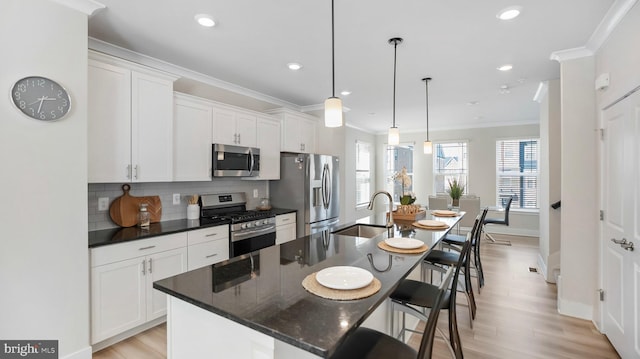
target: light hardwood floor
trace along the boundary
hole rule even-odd
[[[486,283],[480,294],[475,290],[478,309],[473,331],[469,327],[469,319],[466,306],[458,305],[458,322],[465,357],[473,359],[516,358],[620,358],[605,337],[598,332],[590,321],[571,318],[558,314],[556,307],[556,286],[545,282],[541,274],[529,272],[529,267],[536,267],[538,248],[537,238],[503,236],[498,238],[511,240],[512,246],[496,245],[483,242],[481,247]],[[93,359],[131,359],[166,358],[166,326],[163,324],[98,352],[93,355]],[[436,338],[433,358],[447,359],[451,357],[443,341]],[[440,326],[446,334],[447,325],[446,312],[440,315]],[[414,334],[409,343],[417,348],[420,337]],[[458,296],[461,305],[466,301],[462,296]]]

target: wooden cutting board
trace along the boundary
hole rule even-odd
[[[130,188],[130,184],[124,184],[122,187],[124,194],[113,201],[110,207],[110,216],[114,223],[122,227],[131,227],[137,225],[137,216],[140,208],[140,204],[146,203],[148,212],[150,213],[151,223],[160,222],[162,213],[162,204],[159,196],[154,196],[134,197],[129,194]]]

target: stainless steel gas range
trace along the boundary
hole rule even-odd
[[[227,220],[231,222],[230,229],[230,258],[240,256],[264,248],[275,245],[276,232],[275,225],[275,215],[269,211],[246,210],[246,198],[244,193],[227,193],[225,194],[206,194],[200,196],[201,215],[200,223],[203,224],[220,222],[222,220]]]

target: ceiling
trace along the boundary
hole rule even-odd
[[[612,4],[614,0],[448,0],[408,0],[399,2],[376,0],[335,0],[335,58],[336,92],[349,110],[345,115],[347,124],[374,132],[384,132],[392,124],[394,47],[387,42],[391,37],[402,37],[405,41],[397,47],[396,122],[401,131],[420,131],[426,128],[425,84],[421,79],[428,76],[433,78],[429,85],[429,121],[431,130],[531,123],[538,122],[538,104],[532,100],[540,81],[559,78],[560,65],[550,59],[551,52],[584,46]],[[319,106],[331,95],[331,1],[193,0],[169,1],[147,0],[98,0],[107,7],[89,19],[89,36],[102,41],[185,68],[258,94],[252,98],[245,97],[246,92],[217,88],[189,79],[178,80],[176,89],[260,110],[279,107],[284,103],[294,108],[322,113]],[[513,5],[522,6],[522,14],[514,20],[504,21],[495,18],[498,11]],[[194,16],[200,13],[211,14],[217,23],[215,27],[205,28],[195,23]],[[295,73],[285,66],[291,62],[301,63],[304,67]],[[513,69],[507,72],[498,71],[497,66],[512,63]],[[339,95],[342,90],[352,91],[348,96]],[[503,85],[508,87],[508,94],[500,90]]]

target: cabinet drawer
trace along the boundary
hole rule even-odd
[[[216,240],[192,245],[188,247],[188,270],[192,270],[219,262],[229,258],[229,242],[227,238],[223,240]]]
[[[120,244],[109,245],[91,249],[90,253],[91,259],[91,266],[94,267],[101,265],[161,252],[187,246],[187,233],[184,232],[145,239],[127,242]]]
[[[188,234],[188,245],[190,246],[196,244],[218,239],[223,239],[227,240],[229,237],[229,225],[221,225],[197,230],[189,231]]]
[[[296,213],[295,212],[276,216],[276,226],[287,225],[285,224],[295,223],[296,221]]]

